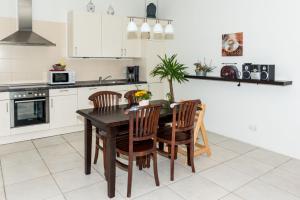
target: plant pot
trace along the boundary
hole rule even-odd
[[[139,106],[145,106],[149,105],[149,100],[142,100],[139,102]]]
[[[195,73],[197,74],[195,75],[200,76],[207,76],[207,72],[201,71],[199,71]]]

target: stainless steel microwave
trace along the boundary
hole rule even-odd
[[[48,74],[48,84],[52,85],[67,84],[75,84],[76,80],[75,79],[75,72],[73,71],[49,71]]]

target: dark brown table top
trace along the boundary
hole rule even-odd
[[[103,124],[103,125],[112,127],[121,125],[128,124],[129,118],[127,114],[126,114],[130,108],[128,105],[119,105],[121,106],[112,107],[101,109],[88,109],[78,110],[77,113],[82,116],[89,120],[99,123]],[[168,116],[172,115],[172,109],[170,108],[170,104],[168,101],[162,100],[154,100],[156,101],[152,101],[149,103],[154,105],[158,104],[162,105],[161,114],[160,112],[160,117]]]

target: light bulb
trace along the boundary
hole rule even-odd
[[[151,32],[151,29],[149,24],[148,24],[146,19],[145,18],[144,22],[141,27],[141,32],[143,33],[147,33]]]
[[[127,31],[130,32],[137,32],[138,30],[138,28],[136,24],[132,18],[131,17],[129,24],[128,22]]]
[[[163,33],[163,28],[161,24],[160,25],[159,21],[157,21],[153,29],[153,32],[157,34],[159,34]]]
[[[174,29],[171,23],[170,22],[166,25],[165,29],[165,33],[168,34],[174,34]]]

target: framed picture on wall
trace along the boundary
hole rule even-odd
[[[238,32],[240,33],[236,33],[224,34],[222,36],[222,56],[243,56],[243,32]]]

